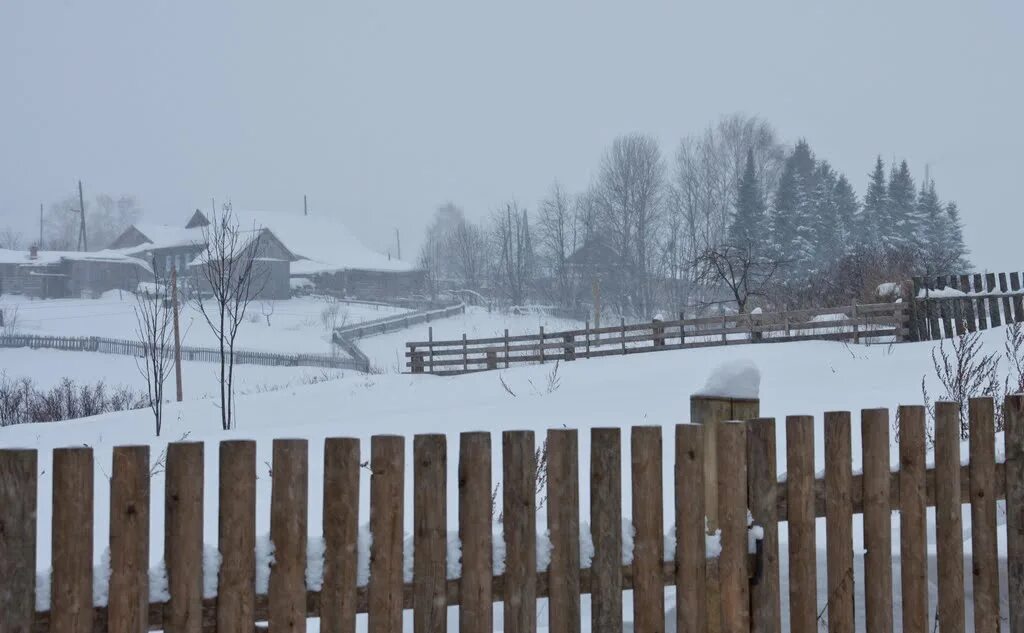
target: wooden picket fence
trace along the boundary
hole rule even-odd
[[[142,357],[146,348],[140,341],[99,337],[69,337],[14,334],[2,334],[0,338],[0,348],[53,349],[63,351],[80,351]],[[247,350],[234,350],[235,363],[268,366],[303,366],[368,371],[368,361],[364,358],[350,358],[335,355],[302,353],[288,354]],[[220,350],[213,348],[181,346],[182,361],[220,362]],[[168,356],[173,352],[168,348]]]
[[[448,605],[459,605],[459,630],[468,633],[493,631],[493,603],[504,603],[504,631],[536,631],[539,598],[548,598],[546,615],[551,632],[581,632],[581,595],[590,594],[592,631],[623,631],[623,591],[632,590],[635,631],[662,631],[667,606],[664,588],[675,586],[677,631],[779,632],[782,609],[787,609],[792,631],[851,633],[855,626],[852,516],[864,514],[867,631],[890,631],[895,617],[907,632],[999,631],[999,606],[996,500],[1007,500],[1010,632],[1024,631],[1024,396],[1013,396],[1005,404],[1006,463],[995,461],[994,402],[982,398],[969,403],[970,463],[961,466],[959,404],[936,405],[935,468],[926,468],[926,413],[922,406],[898,409],[899,469],[890,472],[890,416],[887,409],[862,410],[863,474],[853,474],[850,412],[824,414],[824,478],[815,478],[814,418],[796,415],[785,420],[785,477],[776,474],[776,432],[774,419],[716,423],[717,507],[721,554],[708,559],[705,548],[705,426],[681,424],[675,428],[673,477],[663,481],[662,427],[633,427],[629,433],[632,506],[622,506],[622,432],[617,427],[591,430],[589,522],[594,554],[589,568],[581,566],[578,433],[573,429],[547,432],[547,526],[551,546],[550,565],[538,571],[534,432],[502,432],[501,525],[506,551],[504,573],[493,575],[491,433],[462,433],[457,464],[461,576],[449,579],[446,560],[448,459],[444,435],[416,435],[412,449],[413,490],[405,491],[406,447],[402,436],[375,436],[371,442],[369,579],[359,587],[357,571],[361,463],[358,439],[326,439],[324,447],[323,526],[308,526],[308,441],[274,440],[269,531],[274,553],[266,595],[256,595],[256,447],[253,441],[223,441],[219,448],[219,517],[204,517],[203,443],[171,443],[166,453],[164,551],[170,600],[156,604],[149,599],[150,454],[148,446],[115,447],[111,472],[109,603],[93,606],[93,453],[81,447],[54,450],[53,462],[51,603],[48,611],[36,611],[37,451],[0,449],[0,632],[187,632],[252,633],[255,622],[268,620],[271,633],[304,632],[307,618],[318,617],[325,633],[354,632],[357,613],[367,613],[370,633],[401,632],[403,611],[411,609],[415,632],[446,631]],[[203,598],[203,524],[218,520],[220,561],[216,598]],[[936,508],[938,572],[937,623],[929,618],[926,510]],[[971,505],[974,623],[965,622],[964,557],[961,504]],[[322,529],[325,545],[322,587],[307,589],[307,534]],[[828,599],[817,599],[815,518],[826,518]],[[900,512],[902,605],[893,605],[891,510]],[[403,580],[404,495],[412,495],[414,546],[412,582]],[[781,595],[778,525],[789,523],[789,596]],[[622,521],[630,512],[634,531],[632,557],[624,566]],[[748,548],[748,510],[764,534],[753,557]],[[675,523],[676,554],[665,557],[665,523]],[[674,506],[663,508],[664,486],[674,486]]]
[[[591,328],[589,322],[584,329],[553,332],[545,332],[542,326],[536,334],[510,336],[507,329],[502,337],[468,339],[465,334],[461,339],[435,341],[431,335],[429,340],[406,343],[406,365],[412,373],[458,374],[506,368],[513,364],[571,361],[597,357],[748,343],[768,343],[810,340],[830,340],[857,343],[871,341],[902,341],[909,333],[910,306],[905,303],[880,303],[774,313],[733,315],[687,319],[628,324],[623,320],[616,326]]]
[[[913,278],[913,314],[911,320],[911,335],[914,340],[938,340],[1006,324],[1024,322],[1024,292],[1019,272],[927,277]]]

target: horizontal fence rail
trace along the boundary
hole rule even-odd
[[[53,450],[52,511],[50,538],[53,566],[37,580],[38,453],[34,450],[0,449],[0,631],[209,631],[250,633],[257,621],[269,621],[270,631],[304,632],[306,618],[320,618],[321,631],[354,631],[357,613],[367,613],[370,632],[401,632],[403,611],[411,608],[414,631],[445,631],[449,605],[458,605],[459,631],[493,632],[493,603],[503,602],[504,631],[537,631],[537,599],[547,598],[548,629],[561,632],[618,631],[631,618],[637,631],[660,631],[673,605],[676,631],[780,632],[783,612],[795,631],[891,631],[898,616],[903,630],[924,633],[936,628],[929,616],[929,585],[937,581],[937,628],[942,631],[998,631],[1000,605],[996,502],[1006,500],[1009,631],[1024,627],[1024,396],[1011,396],[1005,402],[1005,462],[996,462],[995,403],[977,398],[969,404],[969,460],[962,465],[960,404],[936,404],[933,467],[926,456],[926,410],[918,406],[900,407],[895,428],[886,409],[861,410],[862,473],[854,473],[850,412],[829,412],[824,415],[824,472],[815,473],[815,420],[808,415],[785,418],[783,461],[778,461],[775,419],[679,424],[668,439],[658,425],[590,430],[589,474],[580,470],[579,432],[563,429],[547,431],[541,482],[535,433],[509,430],[500,434],[500,493],[492,489],[492,435],[485,432],[462,433],[450,469],[445,435],[390,436],[373,436],[366,465],[357,439],[329,438],[324,442],[323,482],[310,482],[307,439],[273,441],[269,537],[256,538],[256,443],[244,439],[219,444],[218,517],[204,517],[204,443],[171,443],[165,455],[164,596],[151,596],[149,541],[151,457],[148,446],[115,447],[110,471],[109,599],[93,591],[93,451],[88,446]],[[855,623],[853,524],[863,514],[865,622]],[[974,622],[965,630],[963,503],[970,505]],[[825,517],[826,591],[824,602],[818,587],[816,517]],[[218,520],[217,565],[204,566],[203,524]],[[308,526],[310,483],[323,486],[323,525]],[[927,515],[934,506],[938,573],[930,575]],[[360,525],[360,478],[369,476],[368,534]],[[448,525],[448,480],[457,476],[458,525]],[[902,603],[894,603],[893,548],[898,548]],[[780,562],[779,525],[788,522],[788,561]],[[590,595],[591,623],[583,623],[580,597]],[[546,494],[546,525],[537,518],[538,495]],[[899,438],[898,469],[890,464],[890,442]],[[580,480],[589,484],[589,509],[580,503]],[[625,615],[621,595],[633,591],[633,613]],[[892,509],[900,513],[897,543],[893,543]],[[675,587],[675,605],[666,601],[665,587]],[[631,490],[632,504],[622,503],[623,484]],[[782,574],[788,574],[790,594],[780,591]],[[37,587],[49,587],[49,601],[37,597]],[[666,440],[672,464],[662,464]],[[705,531],[714,514],[715,533]]]
[[[465,313],[465,304],[460,304],[438,309],[423,310],[400,314],[343,326],[335,329],[334,334],[335,341],[340,338],[348,341],[352,341],[362,338],[405,329],[414,325]]]
[[[932,277],[914,277],[913,282],[914,307],[911,323],[912,337],[916,340],[936,340],[953,337],[1007,324],[1024,322],[1024,291],[1021,284],[1021,274],[1016,272],[1006,273],[978,273],[966,275],[948,275]]]
[[[69,337],[5,334],[0,336],[0,348],[16,348],[49,349],[64,351],[78,351],[144,357],[146,346],[138,341],[95,337]],[[287,354],[246,350],[234,350],[234,359],[236,363],[268,366],[303,366],[368,371],[368,362],[364,358],[349,358],[324,354]],[[220,362],[220,350],[213,348],[181,346],[182,361]],[[173,349],[169,348],[165,351],[169,355],[173,354]]]
[[[406,365],[412,373],[458,374],[506,368],[513,364],[564,361],[619,355],[726,345],[817,340],[845,341],[854,343],[891,340],[899,341],[909,334],[909,306],[904,303],[882,303],[820,309],[799,310],[777,313],[733,315],[630,324],[622,320],[619,325],[596,328],[588,327],[570,331],[545,332],[542,326],[537,334],[508,336],[487,338],[452,340],[432,340],[406,343]]]

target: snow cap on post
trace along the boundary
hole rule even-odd
[[[704,386],[694,395],[699,396],[738,399],[759,399],[760,373],[756,365],[748,359],[740,359],[721,364],[710,374]]]

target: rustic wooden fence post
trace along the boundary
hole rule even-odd
[[[890,467],[889,420],[888,409],[870,409],[861,411],[863,478],[863,525],[865,549],[865,600],[866,630],[879,633],[892,633],[893,627],[891,516],[890,495]]]
[[[565,361],[572,361],[576,359],[575,342],[575,336],[571,334],[567,334],[563,336],[563,353]]]
[[[1008,295],[1009,291],[1006,273],[999,273],[998,277],[999,287],[999,292],[1004,295],[1001,299],[1002,310],[1003,314],[1003,323],[1010,324],[1014,322],[1014,316],[1010,297]]]
[[[786,420],[787,472],[786,476],[789,553],[790,622],[793,633],[817,633],[817,584],[814,481],[815,477],[814,418],[810,416],[789,416]]]
[[[506,431],[502,433],[503,454],[503,529],[506,551],[504,599],[504,630],[520,633],[534,633],[536,629],[536,480],[536,459],[534,449],[534,435],[532,431]]]
[[[53,499],[51,535],[52,568],[50,625],[52,633],[92,633],[93,605],[93,452],[91,448],[59,448],[53,450]]]
[[[591,572],[592,630],[604,633],[621,633],[623,629],[622,598],[622,533],[621,482],[621,447],[620,430],[616,428],[594,428],[591,432],[591,531],[594,551]]]
[[[676,589],[677,595],[676,616],[677,632],[682,633],[705,633],[707,618],[707,598],[704,482],[705,466],[703,426],[695,424],[676,425],[675,476],[676,571]]]
[[[902,610],[902,625],[904,631],[928,631],[928,596],[927,573],[926,475],[925,410],[920,406],[901,406],[898,411],[899,421],[899,436],[900,542]]]
[[[219,491],[218,544],[221,560],[218,577],[217,620],[217,633],[251,633],[255,616],[255,565],[256,443],[248,440],[221,441],[219,448]]]
[[[778,488],[775,420],[771,418],[761,418],[747,422],[747,437],[746,441],[748,506],[754,523],[763,529],[763,538],[760,543],[760,572],[751,583],[750,592],[751,621],[753,630],[765,633],[779,633],[781,629],[780,566],[779,559],[778,510]]]
[[[463,332],[462,339],[462,343],[463,371],[468,373],[468,362],[467,339],[467,335]]]
[[[108,611],[108,633],[143,633],[148,631],[149,591],[148,577],[149,559],[149,527],[150,471],[148,446],[114,447],[111,480],[110,515],[110,569]]]
[[[664,555],[662,439],[660,426],[638,426],[631,429],[632,514],[634,527],[633,568],[633,608],[634,629],[639,632],[655,632],[663,630],[665,623],[665,606],[662,570]]]
[[[652,329],[653,347],[665,347],[665,327],[661,319],[656,318],[652,320]]]
[[[828,630],[832,633],[854,633],[854,584],[852,522],[852,463],[850,414],[846,412],[826,412],[825,417],[825,473],[827,552],[827,600]]]
[[[996,499],[994,401],[990,398],[972,398],[969,403],[969,424],[970,428],[969,447],[969,480],[971,504],[972,568],[973,575],[974,631],[999,631],[1000,617],[996,513]]]
[[[985,294],[982,276],[979,272],[973,275],[973,290],[976,294],[975,300],[976,304],[976,311],[979,329],[983,330],[988,328],[987,313],[986,304],[987,300]]]
[[[540,325],[539,330],[539,353],[540,363],[544,364],[545,360],[545,340],[544,327]]]
[[[271,568],[268,590],[268,618],[270,630],[276,633],[298,633],[306,631],[306,593],[305,574],[307,553],[308,515],[308,441],[299,439],[285,440],[280,439],[273,442],[273,468],[270,523],[271,539],[274,545],[274,563]]]
[[[0,633],[31,633],[35,614],[37,478],[37,454],[36,450],[0,449],[0,615]]]
[[[368,590],[368,633],[398,633],[402,628],[403,594],[404,454],[405,448],[404,438],[400,436],[373,436],[371,440],[371,485],[370,524],[372,536],[370,559],[370,576]]]
[[[963,544],[960,477],[960,440],[961,436],[960,407],[959,403],[939,402],[935,404],[935,473],[936,531],[938,562],[938,588],[937,615],[939,629],[944,633],[962,633],[965,629]]]
[[[1015,295],[1012,299],[1013,304],[1014,322],[1020,322],[1024,321],[1024,295],[1019,294],[1021,290],[1020,275],[1016,272],[1011,272],[1009,277],[1011,292]]]
[[[750,631],[749,573],[748,566],[747,520],[746,423],[730,421],[721,423],[719,430],[718,447],[718,466],[719,522],[721,533],[721,552],[719,560],[719,573],[721,604],[721,633],[746,633]]]
[[[321,630],[325,633],[355,633],[357,604],[357,560],[360,466],[359,440],[350,438],[326,438],[324,451],[323,534],[325,543],[324,564],[324,576],[321,597]]]
[[[578,434],[576,430],[551,429],[547,435],[547,521],[551,545],[550,577],[558,581],[549,583],[549,630],[553,633],[579,633],[581,629],[580,590],[580,548]]]
[[[962,308],[967,332],[977,332],[978,324],[973,299],[968,296],[972,293],[971,283],[971,279],[969,275],[962,275],[959,277],[960,289],[965,295],[969,295],[962,300]]]
[[[1013,633],[1024,631],[1024,395],[1015,395],[1006,397],[1004,408],[1005,427],[1007,543],[1008,593],[1009,613],[1010,617],[1009,630]]]
[[[164,626],[167,633],[202,633],[203,569],[203,511],[204,473],[203,444],[199,442],[172,443],[167,446],[165,480],[165,531],[164,550],[170,598],[168,606],[165,610]]]
[[[462,565],[460,583],[459,631],[467,633],[490,633],[493,629],[492,584],[492,540],[491,437],[486,431],[460,434],[460,453],[458,469],[459,509],[459,536],[462,547]]]
[[[988,306],[990,321],[992,327],[999,327],[1002,323],[999,305],[999,298],[988,297]],[[985,276],[985,291],[990,294],[997,292],[996,277],[994,273],[987,273]]]
[[[413,580],[414,590],[413,619],[414,633],[428,633],[447,630],[447,471],[446,436],[442,434],[416,435],[414,441],[414,557]]]

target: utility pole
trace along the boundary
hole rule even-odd
[[[43,205],[44,204],[40,203],[39,226],[39,237],[38,246],[39,250],[43,250]]]
[[[395,231],[397,254],[397,259],[401,261],[401,250],[400,235],[399,230],[396,226]]]
[[[78,211],[80,214],[80,224],[79,247],[79,251],[88,251],[86,224],[85,209],[82,183],[79,179],[78,184],[80,206]]]
[[[172,268],[171,276],[174,344],[174,353],[177,402],[181,402],[183,398],[182,371],[181,366],[181,351],[179,321],[179,312],[177,282],[177,272],[176,266]]]
[[[308,216],[308,208],[307,197],[304,193],[303,199],[304,207],[304,216]]]

